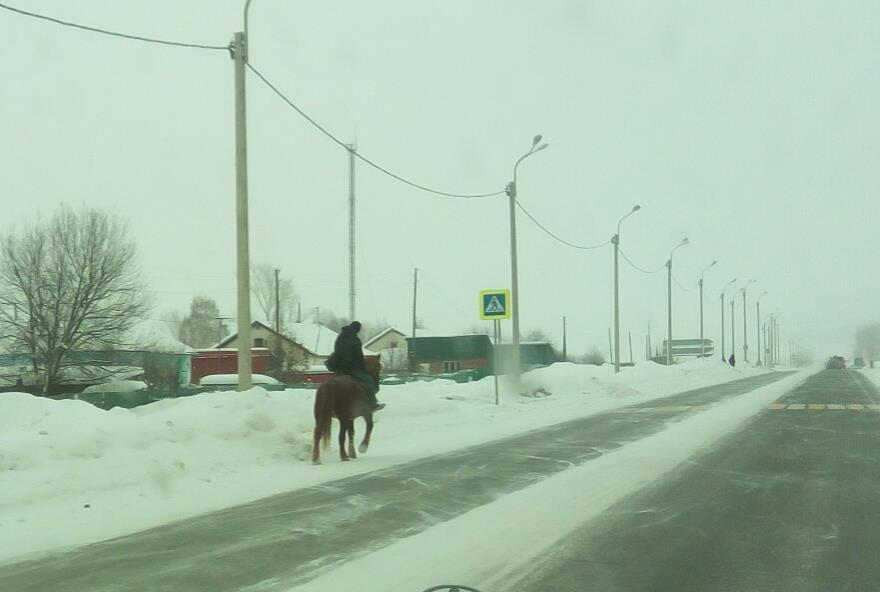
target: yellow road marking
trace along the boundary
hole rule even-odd
[[[770,409],[777,410],[785,409],[786,405],[784,404],[778,403],[774,403],[769,406]]]
[[[862,410],[865,408],[863,404],[848,404],[847,403],[846,408],[852,410]]]
[[[876,404],[870,404],[866,406],[869,407],[867,408],[874,410],[880,410],[880,405]]]
[[[808,405],[808,409],[813,410],[821,410],[825,409],[825,404],[811,403]]]
[[[829,403],[828,405],[827,403],[827,408],[831,410],[839,410],[846,409],[846,406],[842,404]]]
[[[798,403],[796,404],[791,404],[787,406],[787,409],[792,410],[801,410],[806,408],[805,404]]]

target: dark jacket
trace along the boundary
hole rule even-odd
[[[367,369],[363,354],[363,348],[362,343],[355,330],[349,325],[342,327],[340,334],[337,337],[334,346],[334,370],[338,372],[358,371],[367,372]]]

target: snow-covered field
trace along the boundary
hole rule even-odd
[[[646,362],[614,376],[613,368],[562,364],[531,372],[523,378],[530,389],[542,388],[550,395],[538,397],[502,396],[501,406],[494,405],[493,379],[463,385],[442,381],[383,387],[379,399],[389,404],[378,416],[370,451],[352,463],[341,463],[334,445],[326,451],[321,467],[310,464],[313,390],[268,392],[258,387],[244,393],[221,392],[163,401],[132,410],[114,409],[106,412],[81,401],[43,399],[20,393],[0,394],[0,562],[61,547],[97,541],[278,493],[384,467],[623,406],[761,373],[755,368],[734,368],[706,359],[669,368]],[[363,435],[363,423],[357,422],[358,438]]]

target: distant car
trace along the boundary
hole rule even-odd
[[[827,360],[825,365],[826,369],[845,369],[846,367],[845,359],[841,356],[832,356]]]

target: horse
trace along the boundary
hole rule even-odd
[[[366,423],[366,433],[359,447],[360,453],[365,453],[369,446],[371,434],[374,426],[372,409],[366,387],[355,379],[345,375],[336,375],[321,384],[316,393],[314,407],[315,424],[312,454],[312,464],[320,464],[320,449],[328,446],[332,429],[332,418],[336,417],[340,424],[339,445],[340,457],[343,462],[357,458],[354,446],[354,418],[363,417]],[[348,453],[345,447],[346,435],[348,440]]]

